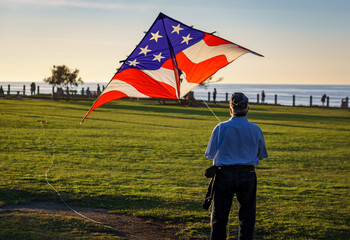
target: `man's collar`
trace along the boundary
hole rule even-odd
[[[247,119],[247,116],[232,116],[230,120],[237,119],[241,119],[239,120],[246,119]]]

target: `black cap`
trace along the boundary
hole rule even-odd
[[[234,92],[231,97],[230,104],[234,111],[235,112],[241,112],[248,111],[248,99],[243,93],[239,92]]]

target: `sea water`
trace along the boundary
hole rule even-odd
[[[277,104],[286,105],[293,105],[293,94],[295,97],[295,105],[310,105],[310,96],[312,96],[312,105],[322,105],[321,97],[325,93],[329,98],[329,106],[340,107],[342,98],[350,97],[350,85],[296,85],[274,84],[209,84],[211,85],[197,87],[194,91],[195,98],[201,98],[208,101],[208,92],[212,101],[214,87],[217,91],[217,101],[226,101],[226,92],[229,100],[233,92],[243,92],[248,97],[250,102],[258,102],[257,96],[259,93],[259,102],[261,102],[261,94],[263,90],[265,93],[265,103],[274,104],[276,95],[277,95]]]
[[[350,85],[297,85],[275,84],[226,84],[218,83],[198,86],[194,90],[194,97],[200,100],[202,99],[206,101],[213,100],[212,94],[215,87],[217,91],[216,101],[226,101],[226,96],[230,97],[233,92],[243,92],[248,97],[250,102],[258,102],[257,96],[259,93],[259,102],[261,102],[261,92],[265,91],[265,103],[271,104],[275,104],[275,95],[277,95],[277,104],[292,106],[293,102],[293,95],[295,95],[295,105],[310,105],[310,96],[312,96],[312,105],[322,105],[321,98],[324,93],[329,97],[329,105],[333,107],[340,107],[342,99],[350,96]],[[5,93],[7,93],[9,84],[11,94],[15,94],[19,91],[22,96],[23,92],[23,86],[25,86],[25,94],[30,96],[30,86],[31,82],[0,82],[0,86],[2,86]],[[75,88],[80,95],[82,88],[86,90],[89,86],[90,91],[93,92],[97,91],[98,84],[102,90],[109,83],[88,82]],[[36,86],[39,86],[40,93],[45,94],[50,94],[52,91],[52,86],[44,82],[36,82]]]

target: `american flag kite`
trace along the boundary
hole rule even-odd
[[[82,121],[95,109],[111,101],[125,97],[146,98],[180,99],[193,89],[211,76],[219,70],[233,61],[245,53],[252,53],[261,57],[262,55],[226,40],[205,32],[195,29],[165,15],[161,12],[144,37],[131,54],[124,62],[102,93],[85,116]]]

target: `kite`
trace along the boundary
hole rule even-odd
[[[179,100],[196,87],[218,71],[239,57],[246,53],[251,53],[263,57],[260,54],[209,33],[195,29],[165,15],[160,13],[141,41],[129,56],[123,63],[109,83],[90,109],[81,122],[83,122],[92,111],[101,106],[111,101],[127,97],[140,98],[155,98]]]

